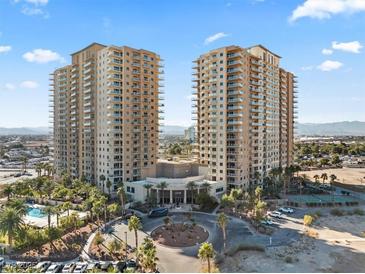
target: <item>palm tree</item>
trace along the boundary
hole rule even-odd
[[[338,177],[334,174],[331,174],[330,177],[330,182],[333,183],[334,183],[337,178]]]
[[[64,202],[62,205],[63,210],[67,211],[67,216],[71,215],[70,214],[70,209],[72,209],[72,205],[71,202],[67,201],[68,202]]]
[[[106,186],[108,190],[108,195],[110,199],[111,192],[111,189],[112,183],[108,177],[106,181]]]
[[[96,234],[94,239],[95,243],[99,250],[100,252],[100,247],[103,243],[105,240],[100,231],[99,230]]]
[[[197,187],[196,183],[193,181],[191,181],[186,184],[186,188],[190,191],[191,195],[191,204],[194,204],[194,192]]]
[[[37,165],[36,163],[35,170],[37,172],[37,176],[40,177],[41,177],[42,173],[43,164],[42,163],[38,163]]]
[[[157,263],[158,259],[156,255],[156,247],[151,239],[152,238],[146,237],[139,248],[138,253],[138,261],[142,268],[142,271],[146,273],[153,272],[157,271],[156,270]]]
[[[133,230],[135,234],[135,241],[136,249],[138,249],[138,230],[142,229],[142,226],[140,220],[137,216],[133,215],[129,220],[128,223],[128,227],[129,231],[131,231]]]
[[[317,174],[316,174],[312,177],[314,178],[316,183],[318,183],[320,176]]]
[[[106,179],[107,178],[103,175],[99,175],[101,176],[99,178],[102,183],[102,188],[104,192],[104,182]]]
[[[8,207],[10,207],[14,209],[19,212],[20,215],[22,216],[26,215],[28,207],[23,199],[17,199],[9,201],[8,201],[6,205]]]
[[[323,185],[325,182],[328,178],[328,177],[327,173],[322,173],[320,178],[323,180]]]
[[[201,245],[198,252],[198,257],[203,261],[207,261],[208,269],[208,273],[211,273],[211,260],[214,258],[215,252],[212,244],[207,242],[205,242],[201,244]]]
[[[107,198],[104,196],[103,196],[98,199],[100,202],[102,206],[104,214],[104,221],[106,224],[107,220]]]
[[[223,213],[221,213],[218,215],[217,222],[219,226],[222,230],[224,243],[224,250],[226,250],[226,229],[228,221],[228,220],[227,216]]]
[[[167,189],[168,185],[167,183],[163,181],[164,182],[160,182],[157,186],[156,184],[157,189],[158,187],[162,193],[162,206],[164,206],[164,191],[166,187]]]
[[[24,156],[21,158],[21,161],[23,165],[24,172],[28,171],[27,170],[27,168],[28,158]]]
[[[56,222],[58,228],[59,226],[59,219],[60,215],[63,211],[63,209],[62,204],[55,206],[54,209],[54,214],[56,214]]]
[[[14,192],[14,190],[12,186],[8,184],[9,185],[6,185],[3,191],[3,193],[7,196],[7,200],[9,201],[11,196]]]
[[[51,206],[47,206],[43,209],[44,211],[47,215],[48,221],[48,229],[52,228],[51,227],[51,216],[54,212],[54,208]]]
[[[113,203],[107,206],[107,210],[112,217],[114,217],[120,212],[120,208],[119,204],[115,203]]]
[[[259,202],[260,200],[261,202],[261,198],[263,190],[262,187],[258,186],[259,187],[256,187],[255,191],[255,195]]]
[[[6,207],[0,214],[0,233],[4,235],[7,235],[8,239],[8,243],[11,247],[13,244],[13,238],[16,234],[18,232],[22,229],[23,222],[22,219],[22,215],[19,211],[15,209],[10,207]]]
[[[150,203],[150,189],[154,186],[151,184],[145,184],[144,187],[145,188],[147,192],[147,196],[146,199],[149,205]]]
[[[206,182],[205,181],[202,185],[201,183],[201,188],[204,189],[205,192],[208,193],[210,192],[208,191],[210,191],[212,187],[210,183]]]
[[[120,185],[117,190],[117,194],[120,199],[122,210],[122,215],[124,215],[125,211],[125,192],[123,184],[124,183],[120,183]]]

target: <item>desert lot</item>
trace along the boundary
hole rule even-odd
[[[292,220],[291,229],[297,229],[301,236],[299,240],[286,246],[268,247],[265,252],[253,251],[242,251],[237,253],[232,257],[228,257],[220,267],[220,272],[324,272],[364,272],[365,266],[365,216],[353,215],[349,215],[338,217],[333,216],[327,213],[316,221],[315,225],[309,228],[310,233],[306,232],[308,229],[303,227],[300,223],[300,219]]]
[[[312,180],[314,180],[313,177],[316,174],[320,176],[323,173],[327,173],[328,176],[332,175],[330,174],[335,174],[338,182],[346,184],[359,185],[364,185],[365,187],[365,168],[341,168],[337,169],[324,169],[320,170],[306,171],[300,172],[300,174],[305,174]]]

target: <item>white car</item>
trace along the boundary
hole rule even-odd
[[[66,264],[62,270],[62,273],[72,273],[74,269],[76,266],[76,264],[74,263],[69,263],[67,264]]]
[[[291,208],[287,207],[283,207],[279,208],[279,211],[286,213],[292,213],[295,211]]]
[[[62,270],[63,266],[63,264],[59,263],[52,263],[50,267],[47,269],[46,273],[58,273]]]
[[[40,272],[46,272],[46,270],[50,267],[51,263],[50,261],[42,261],[44,262],[40,262],[33,268],[36,270]]]
[[[273,222],[269,219],[265,219],[267,220],[262,220],[260,223],[264,225],[269,225],[269,226],[273,225]]]
[[[76,266],[73,272],[74,273],[82,273],[86,272],[86,270],[88,266],[89,265],[85,262],[78,262],[80,263],[76,263]]]
[[[270,212],[268,215],[275,218],[282,218],[283,216],[280,212],[276,211],[272,211],[274,212]]]
[[[0,268],[5,266],[5,259],[2,257],[0,257]]]

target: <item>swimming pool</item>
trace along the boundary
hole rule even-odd
[[[46,216],[46,215],[42,209],[35,207],[30,207],[32,206],[28,207],[27,211],[27,215],[31,217],[42,218]]]

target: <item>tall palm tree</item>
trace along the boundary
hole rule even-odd
[[[168,186],[168,184],[164,181],[156,185],[157,189],[158,187],[162,193],[162,206],[164,206],[164,191]]]
[[[136,249],[138,249],[138,230],[140,230],[142,229],[142,225],[139,218],[137,216],[133,215],[128,221],[128,227],[129,231],[131,231],[133,230],[135,234],[135,241]]]
[[[22,165],[23,163],[23,169],[25,173],[27,170],[27,168],[28,158],[24,156],[21,158]]]
[[[22,218],[22,214],[20,214],[20,212],[15,209],[10,207],[6,207],[0,214],[0,233],[4,235],[7,235],[8,239],[8,243],[11,247],[13,244],[13,239],[17,232],[19,232],[22,228],[23,223]]]
[[[145,184],[144,187],[146,190],[147,191],[147,195],[146,199],[148,204],[150,204],[150,189],[154,186],[151,184]]]
[[[222,230],[223,236],[224,246],[224,250],[226,250],[226,229],[228,221],[228,220],[227,216],[223,213],[220,213],[217,218],[217,222],[219,226]]]
[[[124,188],[123,183],[118,184],[120,185],[117,190],[117,194],[119,198],[121,203],[122,215],[124,215],[125,211],[125,192]]]
[[[156,270],[157,263],[158,259],[156,255],[157,252],[156,247],[151,239],[152,238],[146,237],[139,248],[138,253],[138,261],[139,263],[142,267],[142,271],[146,273],[153,272],[157,271]]]
[[[210,183],[206,182],[205,181],[202,185],[201,183],[201,187],[206,193],[210,193],[208,192],[210,191],[212,187]]]
[[[327,173],[322,173],[320,178],[323,180],[323,185],[325,182],[328,178],[328,177]]]
[[[110,199],[111,193],[111,189],[112,183],[108,177],[106,181],[106,186],[108,190],[108,195]]]
[[[26,215],[28,207],[25,203],[24,199],[14,199],[16,200],[11,200],[7,202],[6,206],[14,209],[22,216]]]
[[[186,184],[186,188],[190,191],[191,195],[191,204],[194,204],[194,192],[197,187],[196,183],[193,181],[191,181]]]
[[[13,187],[9,184],[7,184],[4,189],[3,192],[7,197],[8,202],[10,199],[10,198],[14,192],[14,191]]]
[[[43,164],[42,163],[38,163],[37,165],[36,163],[35,170],[37,172],[37,176],[40,177],[41,177],[42,173]]]
[[[208,273],[211,273],[211,260],[214,258],[215,252],[212,244],[207,242],[205,242],[201,244],[201,245],[198,252],[198,257],[203,261],[207,261],[208,271]]]
[[[44,211],[47,215],[48,225],[48,229],[52,228],[51,227],[51,216],[54,212],[54,210],[53,206],[47,206],[43,209]]]
[[[317,174],[316,174],[312,177],[314,178],[316,183],[319,183],[319,178],[321,177]]]
[[[101,176],[99,178],[102,183],[102,188],[104,192],[104,182],[106,179],[107,178],[103,175],[99,175]]]

